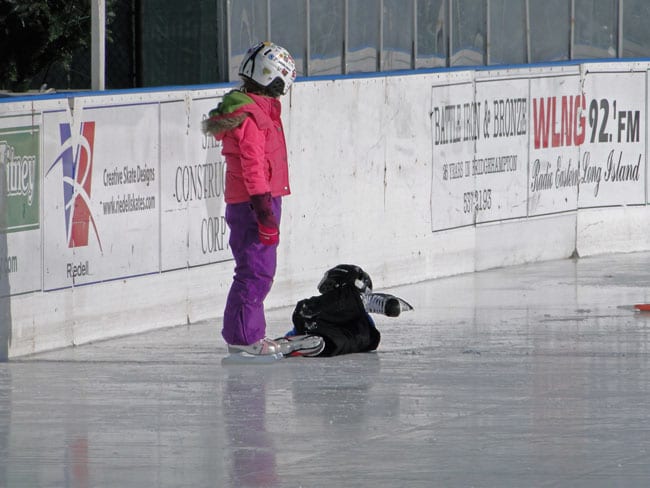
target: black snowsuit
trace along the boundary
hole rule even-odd
[[[299,301],[293,313],[292,320],[297,334],[308,334],[321,336],[325,342],[325,348],[319,356],[333,356],[350,353],[374,351],[378,346],[380,341],[380,333],[376,328],[372,319],[365,309],[359,291],[353,286],[344,285],[330,290],[320,295]]]

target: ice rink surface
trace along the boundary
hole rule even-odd
[[[650,302],[650,254],[643,253],[546,262],[458,276],[386,290],[406,299],[416,308],[398,318],[377,317],[383,340],[377,353],[324,358],[289,358],[270,365],[222,366],[225,350],[217,320],[42,354],[0,364],[0,487],[17,487],[629,487],[650,486],[650,312],[635,312],[631,305]],[[270,336],[280,335],[289,329],[292,307],[268,312]],[[215,302],[215,316],[224,305]]]

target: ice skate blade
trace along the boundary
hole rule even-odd
[[[403,299],[398,297],[395,297],[399,300],[400,306],[401,311],[409,311],[413,310],[413,306],[407,302]]]
[[[283,354],[279,353],[270,355],[253,355],[243,352],[238,352],[234,353],[230,353],[221,360],[222,365],[251,364],[249,365],[260,364],[269,364],[277,362],[283,358]]]

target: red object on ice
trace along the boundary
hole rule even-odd
[[[637,310],[642,311],[650,311],[650,304],[635,304],[634,306]]]

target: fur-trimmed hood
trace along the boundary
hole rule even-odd
[[[252,116],[260,128],[264,128],[272,126],[269,117],[260,108],[257,104],[272,103],[270,104],[279,103],[276,99],[245,93],[239,90],[233,90],[225,95],[219,105],[214,109],[209,112],[209,118],[203,121],[202,126],[203,132],[212,134],[218,139],[222,138],[224,133],[235,128],[239,127],[248,116]]]

